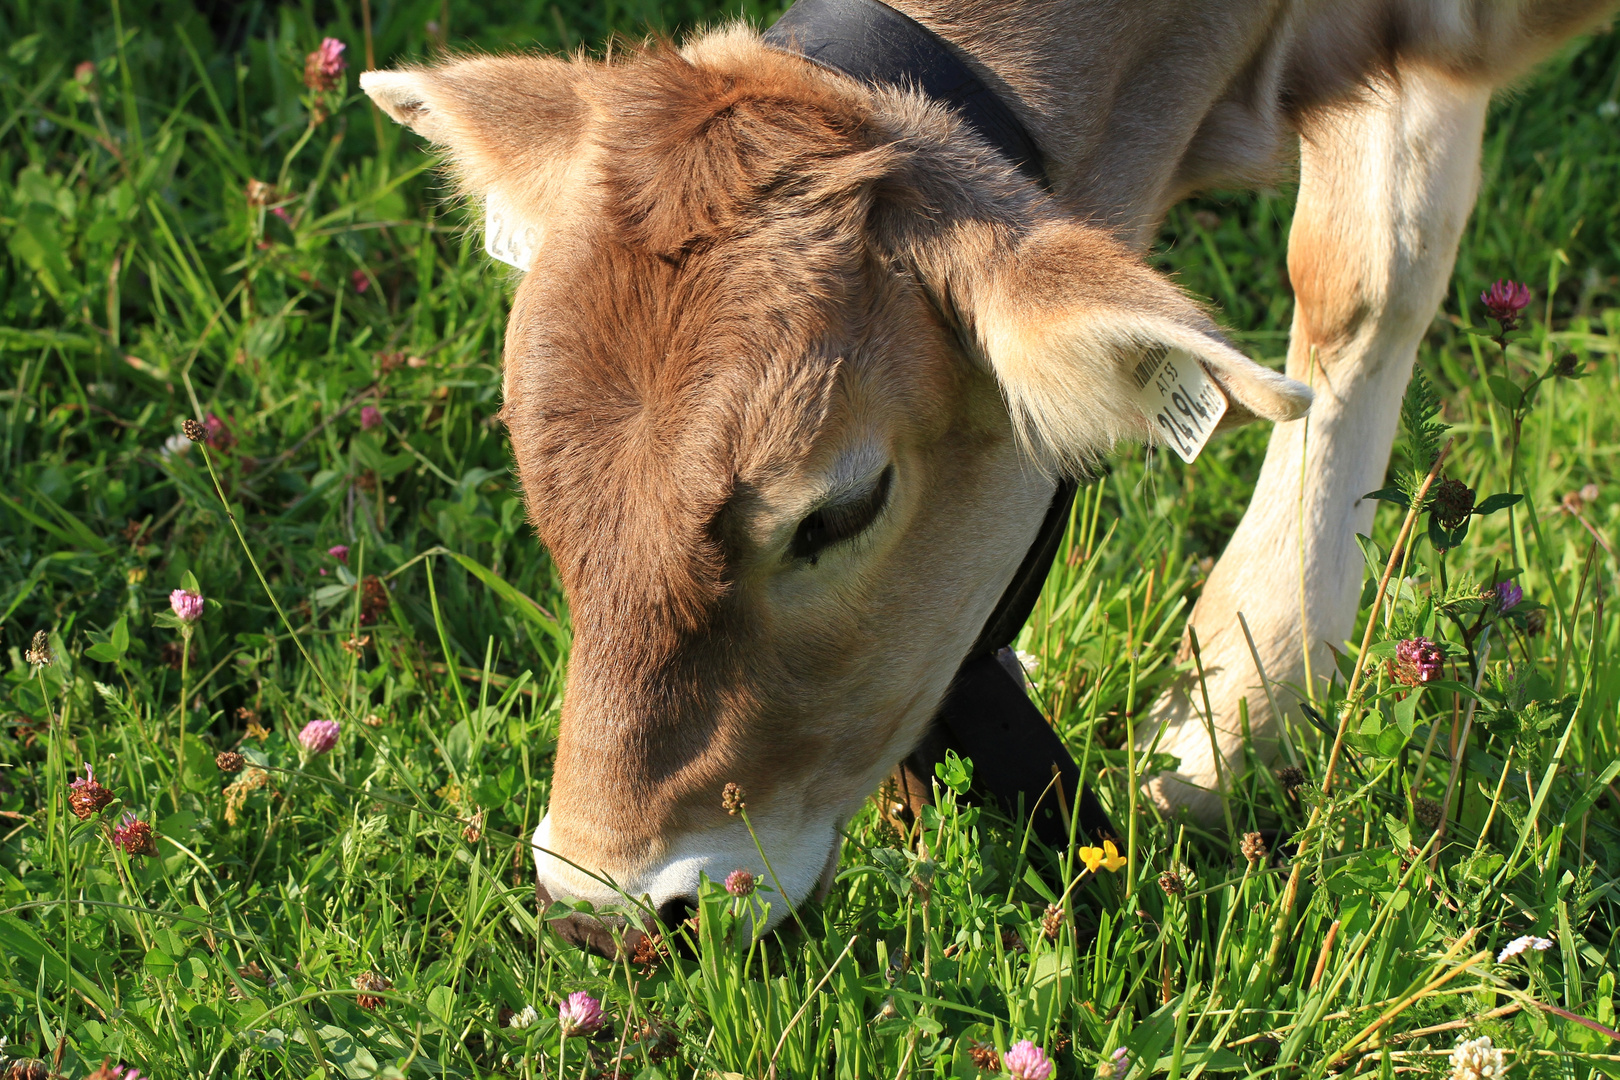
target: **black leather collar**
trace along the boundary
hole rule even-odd
[[[952,108],[1023,173],[1044,187],[1047,183],[1042,153],[1013,111],[972,72],[949,43],[904,14],[876,0],[797,0],[763,36],[764,42],[774,48],[797,53],[818,64],[869,84],[913,89]]]
[[[1062,479],[1032,546],[962,664],[927,736],[902,765],[925,790],[948,749],[974,762],[975,787],[1031,814],[1037,835],[1051,848],[1064,846],[1069,835],[1062,819],[1070,809],[1079,815],[1078,838],[1093,838],[1112,831],[1105,812],[1080,781],[1079,769],[1043,714],[1028,698],[1022,676],[1004,662],[1008,649],[1032,613],[1068,523],[1077,484]],[[904,14],[876,0],[799,0],[762,36],[765,43],[866,83],[916,90],[955,109],[966,122],[1031,180],[1047,187],[1041,150],[1011,110],[971,71],[949,43]],[[1061,799],[1052,782],[1054,771],[1063,778]]]

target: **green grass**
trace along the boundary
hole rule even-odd
[[[1476,523],[1442,567],[1451,585],[1513,567],[1546,621],[1539,637],[1499,622],[1490,664],[1511,658],[1519,682],[1478,705],[1444,842],[1435,845],[1407,792],[1439,800],[1448,780],[1456,691],[1432,688],[1402,707],[1377,658],[1350,738],[1359,764],[1327,798],[1285,793],[1272,770],[1252,761],[1230,805],[1236,828],[1305,838],[1298,898],[1277,937],[1289,867],[1246,863],[1231,839],[1142,812],[1135,870],[1061,879],[1080,930],[1041,931],[1051,891],[1014,825],[943,795],[918,836],[901,837],[872,810],[852,823],[839,884],[797,935],[751,943],[724,895],[709,894],[688,952],[645,969],[579,953],[538,927],[525,837],[545,805],[569,640],[567,608],[552,567],[525,525],[496,411],[509,278],[486,259],[414,137],[380,121],[353,89],[366,49],[355,5],[235,6],[217,29],[180,3],[14,2],[0,10],[0,473],[0,641],[7,653],[0,719],[0,1011],[7,1050],[79,1077],[110,1056],[153,1076],[590,1075],[700,1075],[859,1077],[976,1075],[970,1045],[1032,1038],[1057,1056],[1060,1076],[1091,1076],[1117,1046],[1165,1076],[1443,1072],[1457,1040],[1488,1033],[1522,1076],[1620,1076],[1615,1010],[1620,819],[1616,566],[1620,292],[1620,40],[1576,41],[1490,115],[1484,185],[1447,304],[1420,354],[1458,441],[1447,470],[1485,494],[1522,490],[1524,503]],[[1175,647],[1202,570],[1240,515],[1265,443],[1258,427],[1219,442],[1192,468],[1126,451],[1085,497],[1023,648],[1040,658],[1037,692],[1123,828],[1126,724],[1176,672]],[[1157,261],[1214,303],[1255,356],[1280,360],[1291,306],[1283,271],[1289,194],[1211,196],[1172,214]],[[713,17],[708,5],[489,3],[455,5],[452,43],[563,48]],[[377,63],[430,55],[440,0],[373,3]],[[1484,322],[1475,297],[1498,275],[1530,281],[1538,302],[1507,354],[1464,328]],[[301,58],[327,33],[350,43],[347,97],[312,128]],[[1376,637],[1412,632],[1441,585],[1442,561],[1422,543]],[[1527,379],[1568,351],[1592,374],[1543,386],[1519,435],[1486,379]],[[575,989],[604,998],[614,1037],[558,1045],[556,1002]],[[180,632],[155,619],[189,573],[213,601],[181,666]],[[211,453],[229,513],[197,448],[165,452],[183,417],[219,416],[236,442]],[[67,812],[68,782],[87,760],[117,800],[87,823]],[[156,826],[157,856],[126,858],[105,837],[125,810]],[[306,761],[294,736],[316,717],[343,721],[338,749]],[[227,798],[214,753],[237,746],[258,769]],[[1552,949],[1498,966],[1493,952],[1519,933],[1551,938]],[[370,970],[391,980],[380,1009],[359,1008],[353,980]],[[1320,781],[1329,741],[1300,735],[1302,767]],[[1458,643],[1478,615],[1464,604],[1434,632]],[[24,655],[41,630],[58,658],[37,670]],[[1383,510],[1374,537],[1387,554],[1401,511]],[[1589,483],[1600,492],[1576,517],[1559,500]],[[275,186],[269,207],[248,204],[251,179]],[[526,1030],[500,1024],[528,1004],[541,1018]],[[1188,891],[1170,896],[1157,879],[1173,868]],[[384,424],[361,430],[365,403]]]

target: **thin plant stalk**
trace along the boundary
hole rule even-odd
[[[1412,500],[1376,591],[1361,645],[1352,674],[1321,786],[1322,794],[1328,797],[1349,724],[1359,711],[1358,695],[1386,589],[1406,545],[1430,487],[1438,475],[1455,440],[1448,439],[1437,455],[1419,489]],[[1274,925],[1272,942],[1267,958],[1267,971],[1273,971],[1285,940],[1292,909],[1296,899],[1310,838],[1321,821],[1325,799],[1315,805],[1300,840]]]

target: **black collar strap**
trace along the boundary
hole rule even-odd
[[[797,0],[762,37],[765,43],[780,50],[797,53],[818,64],[868,84],[913,89],[954,109],[961,117],[1030,179],[1046,187],[1043,156],[1026,129],[1006,104],[969,69],[950,44],[904,14],[876,0]]]
[[[904,764],[925,785],[948,748],[974,761],[976,787],[1032,814],[1038,837],[1055,849],[1068,841],[1060,807],[1079,811],[1078,837],[1090,838],[1110,830],[1106,816],[1089,791],[1081,791],[1079,769],[1043,714],[1028,698],[1021,675],[1004,662],[1007,650],[1032,613],[1067,525],[1076,489],[1074,481],[1062,479],[1034,542],[963,663],[938,712],[932,730]],[[1033,181],[1047,186],[1041,151],[1012,111],[968,68],[950,44],[904,14],[876,0],[799,0],[762,36],[765,43],[866,83],[916,90],[953,108],[971,127]],[[1062,778],[1061,800],[1052,783],[1054,767]]]

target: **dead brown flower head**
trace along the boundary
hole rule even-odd
[[[984,1072],[997,1073],[1001,1072],[1001,1059],[993,1045],[970,1040],[967,1047],[970,1060],[977,1069]]]
[[[1297,766],[1287,766],[1278,770],[1277,778],[1285,793],[1292,794],[1300,787],[1305,785],[1308,779],[1303,769]]]
[[[233,773],[240,772],[245,763],[245,759],[241,753],[228,750],[219,752],[216,756],[216,765],[222,772]]]
[[[1413,802],[1414,817],[1419,824],[1431,830],[1438,828],[1442,817],[1442,809],[1439,803],[1435,800],[1423,797],[1414,797]]]
[[[1041,924],[1043,935],[1049,940],[1056,940],[1062,928],[1066,914],[1062,906],[1055,903],[1049,903],[1044,911]]]
[[[187,418],[182,423],[182,432],[187,439],[193,442],[203,442],[207,435],[207,431],[204,425],[195,419]]]
[[[356,1004],[363,1009],[376,1010],[382,1007],[384,1000],[380,994],[391,989],[391,981],[382,975],[368,970],[361,973],[354,978],[354,986],[359,992],[356,998]]]
[[[70,783],[68,800],[71,811],[81,820],[86,820],[98,813],[114,800],[114,793],[98,782],[89,763],[85,763],[85,776]]]
[[[1254,864],[1264,861],[1268,854],[1266,845],[1262,834],[1258,832],[1249,832],[1244,834],[1240,847],[1241,853],[1250,864]]]
[[[1179,874],[1172,870],[1166,870],[1159,875],[1158,881],[1161,888],[1168,896],[1183,896],[1186,892],[1186,885],[1184,880]]]

